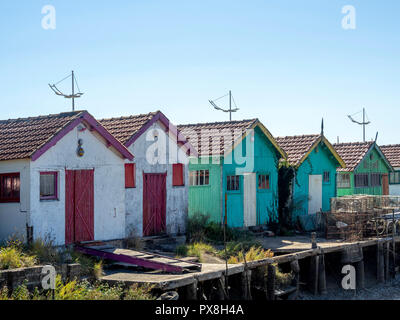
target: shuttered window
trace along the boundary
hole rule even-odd
[[[196,186],[209,185],[209,170],[200,170],[196,171],[191,171],[189,174],[189,182],[190,186]]]
[[[58,181],[58,173],[56,172],[41,172],[40,175],[40,199],[43,200],[53,200],[58,198],[58,185],[57,187]]]
[[[369,176],[367,173],[364,173],[360,174],[355,174],[354,177],[354,182],[355,188],[359,188],[368,187],[369,185]]]
[[[269,175],[259,175],[258,178],[258,189],[269,189],[270,187],[269,179]]]
[[[340,188],[350,188],[351,186],[350,178],[350,174],[346,173],[344,174],[338,174],[337,177],[337,187]]]
[[[136,186],[136,167],[135,163],[128,163],[126,164],[125,165],[125,188],[135,188]]]
[[[20,174],[18,173],[8,173],[6,174],[0,174],[0,202],[4,203],[7,202],[19,202],[20,200]]]
[[[379,173],[371,173],[371,187],[374,187],[381,186],[381,174]]]
[[[240,190],[240,176],[236,175],[234,176],[227,176],[227,190],[230,191],[236,191]]]
[[[177,164],[173,164],[173,186],[184,186],[184,164],[179,163]]]
[[[330,183],[330,172],[328,171],[324,171],[323,176],[323,182],[326,183]]]

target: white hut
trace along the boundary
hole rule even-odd
[[[116,118],[99,120],[99,122],[133,153],[136,158],[132,161],[126,160],[125,166],[126,208],[127,213],[126,220],[127,235],[144,236],[150,236],[164,234],[184,234],[188,207],[188,155],[195,150],[171,123],[162,112],[158,111],[153,113]]]
[[[133,160],[133,155],[86,111],[77,111],[44,116],[0,121],[0,239],[4,241],[12,235],[18,235],[24,239],[52,239],[56,245],[66,244],[83,241],[120,239],[125,237],[125,209],[124,160]]]

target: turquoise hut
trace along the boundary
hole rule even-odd
[[[292,181],[290,182],[291,192],[291,197],[289,197],[292,217],[293,221],[299,221],[305,230],[309,230],[314,229],[315,223],[316,213],[322,211],[326,212],[330,210],[330,199],[336,196],[336,168],[345,167],[344,162],[324,135],[322,134],[296,136],[278,137],[276,140],[283,150],[287,153],[288,159],[287,163],[294,173]]]
[[[271,134],[257,118],[249,120],[209,123],[192,124],[177,126],[180,131],[194,147],[198,154],[198,158],[191,157],[189,165],[189,201],[188,208],[189,216],[200,214],[209,215],[212,221],[219,223],[224,221],[226,206],[228,227],[245,227],[266,224],[277,219],[278,166],[280,158],[286,158],[286,154],[279,146]]]

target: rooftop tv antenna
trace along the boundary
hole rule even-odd
[[[71,74],[61,80],[55,84],[51,85],[49,83],[49,86],[53,91],[56,95],[62,96],[67,99],[72,99],[72,111],[75,111],[75,100],[76,98],[80,98],[84,93],[80,92],[80,91],[76,78],[74,74],[74,71],[72,71]],[[72,83],[72,93],[70,94],[65,94],[58,89],[56,85],[71,77]],[[79,92],[75,93],[75,91],[75,84]]]
[[[361,121],[357,121],[352,117],[355,116],[357,113],[358,115],[361,111],[358,112],[352,115],[348,115],[348,117],[351,121],[355,123],[363,126],[363,142],[365,142],[365,129],[366,125],[370,124],[371,122],[369,120],[367,114],[366,116],[365,108],[364,107],[362,111],[363,115],[362,123]],[[368,119],[366,122],[366,118]]]
[[[217,110],[229,113],[229,119],[231,122],[232,118],[232,114],[233,112],[237,112],[239,109],[236,104],[231,92],[230,90],[229,93],[214,100],[209,100],[209,103]],[[229,109],[224,109],[218,106],[215,102],[227,96],[228,96],[229,96]],[[234,103],[235,107],[236,108],[232,109],[232,102]]]

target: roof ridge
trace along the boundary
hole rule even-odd
[[[143,117],[151,115],[156,115],[156,114],[161,112],[160,110],[156,110],[158,111],[146,113],[134,115],[125,116],[117,117],[108,118],[98,119],[99,122],[105,121],[118,120],[125,120],[136,118]]]
[[[335,143],[332,145],[357,145],[370,144],[376,142],[374,141],[367,141],[363,142],[347,142]]]
[[[69,115],[67,114],[73,115],[71,114],[77,115],[81,113],[87,112],[87,110],[77,110],[75,111],[63,112],[55,114],[41,115],[33,117],[17,118],[8,119],[0,120],[0,123],[4,123],[14,121],[21,121],[34,120],[43,119],[51,117],[55,117],[63,115]]]
[[[251,122],[255,122],[260,120],[258,118],[254,118],[252,119],[235,120],[227,121],[208,122],[200,123],[195,123],[183,124],[177,125],[178,129],[180,127],[199,126],[202,125],[206,125],[227,124],[232,123]]]
[[[317,137],[321,136],[320,132],[319,134],[306,134],[300,135],[284,136],[278,136],[274,138],[276,139],[293,138],[312,137]]]

